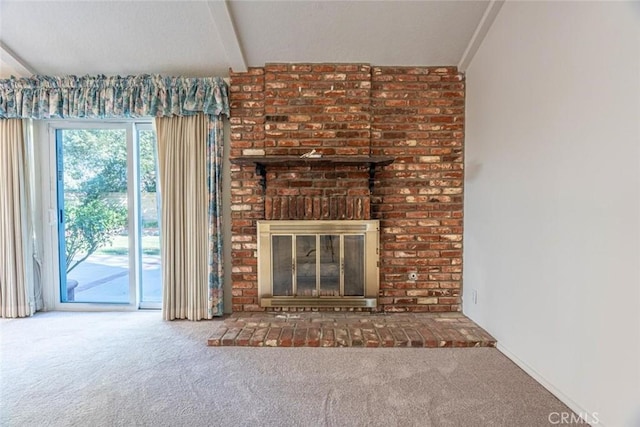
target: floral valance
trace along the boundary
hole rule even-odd
[[[228,86],[220,77],[195,78],[158,76],[160,75],[118,76],[99,76],[71,76],[58,77],[42,76],[34,76],[27,78],[15,78],[0,80],[0,118],[28,118],[37,119],[60,118],[124,118],[181,116],[192,115],[201,112],[211,115],[229,115]]]

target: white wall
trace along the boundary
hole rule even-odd
[[[609,426],[626,426],[640,421],[640,3],[554,2],[507,2],[500,12],[467,71],[466,187],[465,191],[464,312],[497,338],[500,348],[576,411],[590,413],[590,421]],[[470,297],[477,290],[477,304]]]

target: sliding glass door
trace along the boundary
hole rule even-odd
[[[160,204],[157,175],[157,145],[155,132],[150,125],[144,126],[139,125],[136,129],[137,133],[139,168],[139,183],[136,194],[139,198],[140,208],[139,222],[140,262],[141,269],[140,286],[140,303],[142,308],[160,308],[162,298],[160,244]]]
[[[160,243],[155,134],[150,124],[122,123],[97,123],[93,122],[55,128],[58,235],[60,283],[60,303],[75,303],[125,304],[151,308],[161,304]]]

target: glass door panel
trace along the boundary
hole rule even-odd
[[[127,129],[108,129],[57,129],[56,135],[60,267],[61,302],[130,303],[129,256],[127,171]]]
[[[141,273],[141,303],[161,303],[162,293],[160,247],[160,220],[159,199],[157,189],[157,146],[155,133],[149,126],[149,129],[138,129],[137,133],[138,141],[139,181],[140,227]]]
[[[296,296],[317,296],[317,273],[316,268],[317,262],[316,235],[297,235],[296,240]]]
[[[364,296],[365,282],[365,273],[364,269],[365,265],[364,258],[365,252],[364,235],[344,235],[344,296]]]
[[[340,262],[341,258],[340,247],[340,235],[320,235],[320,243],[319,247],[320,253],[320,296],[340,296]]]
[[[293,296],[293,265],[292,236],[288,235],[276,235],[272,237],[272,287],[274,296]]]

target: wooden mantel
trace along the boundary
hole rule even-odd
[[[266,171],[268,166],[298,166],[321,165],[340,165],[367,166],[369,170],[369,190],[373,192],[375,177],[375,170],[376,166],[385,166],[393,163],[395,159],[390,156],[329,156],[315,157],[281,156],[272,155],[268,156],[241,156],[230,159],[231,163],[241,165],[255,165],[257,174],[261,177],[261,187],[266,191]]]

